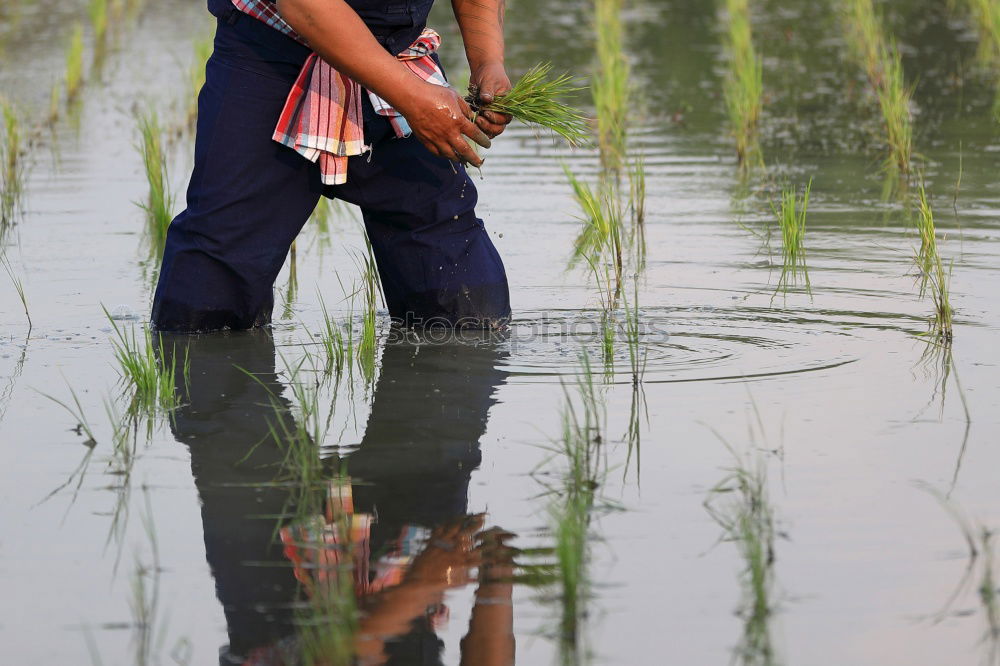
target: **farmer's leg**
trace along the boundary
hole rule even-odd
[[[322,190],[316,166],[271,139],[275,124],[290,89],[309,51],[259,21],[236,14],[234,23],[220,18],[213,55],[208,63],[206,83],[200,94],[194,169],[187,194],[187,209],[170,224],[152,315],[153,325],[162,330],[208,330],[224,328],[247,328],[269,323],[273,304],[272,286],[290,245],[315,206]]]
[[[389,311],[392,318],[414,325],[441,323],[470,327],[493,327],[506,321],[510,315],[509,292],[503,264],[481,220],[476,217],[477,191],[463,167],[434,156],[415,138],[396,139],[386,119],[374,114],[366,94],[364,98],[366,140],[373,145],[373,154],[350,158],[347,184],[331,188],[333,195],[361,206],[378,265]]]

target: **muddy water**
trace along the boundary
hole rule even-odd
[[[627,2],[631,58],[640,96],[632,139],[648,163],[648,266],[640,278],[642,341],[648,355],[638,457],[625,451],[633,394],[623,347],[614,378],[597,380],[606,412],[609,473],[600,495],[616,510],[599,511],[591,524],[591,598],[582,635],[595,664],[725,664],[743,635],[741,560],[703,504],[733,461],[725,446],[759,452],[768,465],[770,498],[777,520],[771,636],[780,664],[974,664],[989,656],[988,623],[973,580],[948,604],[969,563],[960,530],[920,481],[944,493],[981,525],[998,528],[998,305],[1000,242],[1000,141],[989,116],[993,88],[975,67],[976,33],[961,15],[948,15],[938,2],[892,3],[887,16],[916,89],[916,143],[938,219],[941,253],[953,265],[952,300],[957,312],[953,354],[928,356],[922,334],[932,305],[918,298],[912,256],[916,241],[899,204],[882,202],[877,111],[844,51],[833,3],[756,2],[755,28],[765,62],[764,153],[773,182],[815,183],[806,242],[812,290],[774,297],[781,261],[764,244],[769,186],[744,198],[725,127],[719,18],[709,2]],[[0,516],[0,642],[9,663],[214,663],[252,654],[261,663],[297,646],[295,623],[309,569],[285,552],[275,526],[295,510],[278,472],[283,454],[267,435],[276,422],[293,427],[299,410],[288,381],[322,319],[317,292],[343,316],[342,285],[353,283],[361,241],[355,219],[338,217],[327,240],[309,227],[298,252],[299,293],[268,333],[202,336],[190,342],[190,388],[178,412],[130,434],[136,453],[127,466],[114,452],[114,421],[122,399],[102,303],[127,326],[146,319],[150,295],[140,202],[146,195],[134,129],[135,108],[156,103],[166,124],[184,115],[192,40],[213,27],[200,2],[148,3],[120,27],[99,72],[92,67],[76,108],[32,150],[23,217],[4,243],[12,266],[23,279],[34,324],[30,337],[13,287],[0,288]],[[494,145],[480,181],[481,212],[508,267],[516,320],[504,340],[382,343],[377,377],[324,386],[319,400],[334,412],[318,443],[326,473],[350,476],[355,515],[375,517],[368,541],[383,582],[427,545],[427,529],[460,515],[485,512],[485,525],[515,534],[509,544],[525,549],[552,545],[545,485],[559,468],[546,449],[560,434],[564,391],[580,375],[580,352],[597,350],[598,300],[583,274],[563,270],[578,224],[559,160],[592,177],[598,170],[594,154],[568,151],[515,126]],[[560,600],[551,589],[524,585],[483,591],[455,582],[411,614],[395,605],[406,627],[383,633],[397,663],[459,663],[465,634],[508,645],[506,623],[512,621],[518,664],[547,664],[559,659]],[[86,17],[84,2],[0,4],[0,90],[26,114],[43,117],[74,20]],[[512,71],[542,60],[585,73],[592,57],[580,4],[516,1],[507,12]],[[42,393],[70,402],[73,388],[98,443],[90,450],[70,414]],[[172,147],[171,182],[181,192],[189,165],[190,137],[181,135]],[[458,38],[441,10],[447,63],[458,68]],[[156,604],[135,598],[137,579]]]

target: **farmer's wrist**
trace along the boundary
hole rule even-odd
[[[505,62],[504,55],[501,53],[488,56],[477,55],[476,57],[469,56],[468,60],[471,73],[473,77],[493,67],[498,67],[503,70],[505,67]]]

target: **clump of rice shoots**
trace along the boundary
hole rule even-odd
[[[377,353],[376,327],[377,321],[377,301],[381,292],[379,272],[370,239],[365,233],[366,253],[360,260],[362,271],[362,284],[361,289],[364,300],[364,308],[362,314],[361,338],[357,347],[357,360],[362,373],[366,381],[370,382],[374,379]]]
[[[23,138],[20,119],[13,105],[5,101],[0,101],[0,120],[2,120],[3,135],[0,144],[0,189],[0,241],[8,228],[13,225],[18,211],[23,191]]]
[[[782,248],[782,270],[779,282],[779,290],[787,290],[788,286],[797,283],[802,278],[807,291],[812,291],[807,268],[805,247],[806,223],[812,183],[811,178],[800,198],[794,188],[788,187],[783,190],[779,205],[772,207],[781,232]]]
[[[177,354],[166,355],[162,339],[158,336],[154,342],[154,335],[148,328],[144,328],[141,339],[137,335],[134,327],[128,330],[118,324],[105,309],[105,313],[112,326],[114,334],[112,345],[119,372],[126,385],[133,391],[130,408],[151,416],[159,409],[168,412],[179,406],[181,399],[176,390]],[[189,373],[189,363],[186,353],[181,364],[182,377],[186,378]]]
[[[724,84],[724,95],[731,128],[735,137],[737,157],[741,168],[745,170],[761,165],[763,160],[760,152],[758,131],[763,102],[762,60],[756,52],[753,43],[748,0],[726,0],[727,19],[726,44],[729,59],[728,70]]]
[[[933,312],[930,324],[929,335],[939,342],[945,344],[950,343],[953,337],[953,309],[950,303],[950,268],[946,270],[937,248],[936,227],[932,208],[927,197],[925,186],[921,183],[918,190],[918,214],[916,220],[917,229],[920,239],[920,246],[916,251],[914,260],[920,272],[920,296],[924,297],[929,291],[933,305]]]
[[[625,161],[628,126],[629,96],[629,65],[624,52],[624,33],[621,20],[622,0],[595,0],[595,13],[596,47],[598,64],[591,90],[597,114],[598,142],[602,167],[615,175],[620,172]]]
[[[899,50],[894,40],[887,36],[883,29],[881,16],[876,12],[873,0],[849,0],[845,9],[848,41],[852,51],[864,70],[878,101],[884,124],[889,154],[886,159],[886,168],[905,174],[910,173],[912,157],[912,119],[911,104],[913,88],[906,84]]]
[[[578,179],[568,168],[563,167],[574,192],[574,196],[583,213],[581,221],[585,224],[575,241],[569,267],[573,268],[582,261],[588,264],[598,285],[602,306],[606,314],[615,310],[621,290],[624,271],[622,221],[620,205],[613,189],[605,184],[596,191]]]
[[[589,136],[587,119],[577,110],[559,100],[582,89],[574,85],[571,76],[564,74],[550,79],[551,63],[542,63],[532,68],[515,83],[510,91],[485,105],[479,99],[479,90],[474,86],[470,86],[467,101],[475,111],[486,109],[510,115],[530,126],[548,129],[561,137],[573,146],[585,145]]]
[[[173,197],[170,191],[166,170],[166,159],[163,147],[162,132],[156,112],[151,111],[139,117],[140,145],[149,191],[147,202],[140,206],[145,210],[147,219],[147,232],[152,242],[152,250],[157,257],[162,255],[168,228],[172,218]]]
[[[997,88],[992,112],[995,120],[1000,124],[1000,67],[1000,11],[1000,4],[995,0],[961,0],[966,4],[975,23],[979,34],[979,41],[978,58],[984,69],[988,71],[994,80],[994,84]]]
[[[66,57],[66,67],[65,80],[67,101],[73,101],[78,94],[83,82],[83,53],[84,49],[83,34],[83,26],[78,23],[74,27]]]

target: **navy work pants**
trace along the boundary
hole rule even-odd
[[[194,168],[187,194],[187,208],[170,225],[151,316],[159,330],[204,331],[226,328],[243,329],[268,324],[273,306],[273,285],[291,244],[324,194],[360,206],[374,251],[390,316],[408,325],[494,326],[509,318],[510,310],[506,275],[498,254],[475,210],[478,193],[463,167],[433,155],[415,138],[397,139],[386,118],[376,115],[364,94],[364,131],[372,153],[349,158],[348,183],[330,188],[322,185],[318,166],[271,139],[277,119],[309,50],[259,21],[237,12],[219,19],[214,52],[207,65],[206,83],[200,94]]]

